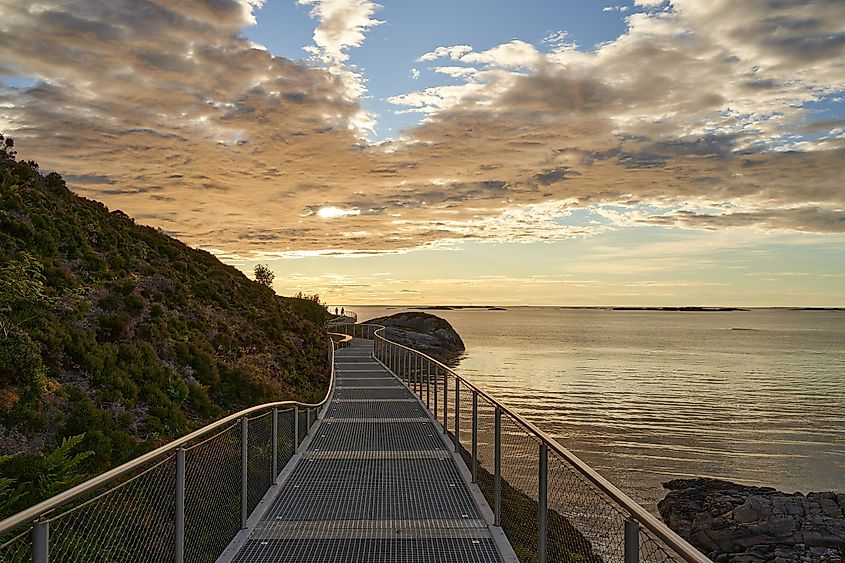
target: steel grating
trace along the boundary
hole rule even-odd
[[[346,388],[357,387],[361,388],[380,387],[387,387],[398,388],[403,385],[394,378],[349,378],[345,377],[338,379],[336,384],[337,388]]]
[[[478,518],[478,512],[451,458],[438,459],[307,459],[300,463],[267,515],[269,519],[292,520],[397,519],[441,518],[454,519]]]
[[[500,562],[493,540],[486,538],[474,539],[460,538],[446,539],[372,539],[326,540],[295,539],[291,540],[267,540],[249,541],[238,561],[261,563],[441,563],[458,561],[465,562]]]
[[[411,394],[403,387],[397,387],[386,389],[379,388],[373,389],[337,389],[334,396],[338,399],[401,399],[412,398]]]
[[[435,428],[427,421],[406,420],[400,423],[364,422],[337,422],[326,419],[320,427],[311,449],[315,451],[337,450],[368,451],[398,451],[443,449],[443,444]]]
[[[314,438],[264,516],[253,529],[235,560],[242,563],[297,562],[389,563],[443,562],[494,562],[501,561],[489,531],[449,451],[444,446],[437,429],[421,405],[399,380],[371,358],[372,342],[357,340],[336,354],[336,386],[333,400],[315,433]]]
[[[459,520],[439,519],[417,519],[415,520],[333,520],[312,522],[304,521],[270,521],[263,523],[254,530],[253,539],[262,540],[297,539],[315,538],[324,539],[344,539],[371,538],[375,539],[418,538],[444,538],[444,532],[448,532],[449,537],[460,537],[473,538],[484,537],[487,531],[486,523],[480,519],[463,519]]]
[[[357,418],[408,418],[412,419],[426,416],[423,410],[417,402],[386,402],[374,400],[365,402],[356,402],[332,403],[327,412],[327,417],[348,419]]]

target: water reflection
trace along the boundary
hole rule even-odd
[[[458,370],[533,421],[650,510],[663,495],[660,482],[677,477],[712,476],[740,482],[773,486],[786,491],[837,490],[845,489],[845,313],[771,310],[710,313],[653,312],[519,308],[504,312],[476,310],[435,311],[456,328],[469,348]],[[361,320],[398,311],[355,307]]]

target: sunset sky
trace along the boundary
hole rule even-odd
[[[845,3],[840,0],[428,0],[424,2],[345,0],[0,0],[0,132],[15,138],[19,156],[61,173],[76,193],[102,201],[248,272],[259,262],[271,265],[279,294],[316,293],[332,304],[742,305],[845,306]]]

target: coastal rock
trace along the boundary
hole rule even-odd
[[[446,320],[428,313],[418,312],[404,312],[385,317],[379,317],[365,322],[386,326],[385,336],[389,339],[422,352],[449,366],[454,366],[465,351],[465,346],[460,336]]]
[[[657,505],[661,516],[668,526],[713,560],[720,563],[795,562],[843,563],[845,559],[845,494],[826,492],[804,494],[798,493],[787,494],[770,487],[745,486],[718,479],[699,478],[673,480],[662,485],[671,492]]]

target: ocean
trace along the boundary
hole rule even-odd
[[[790,491],[845,491],[845,311],[812,311],[765,309],[725,312],[624,311],[519,306],[502,312],[476,309],[428,311],[449,320],[468,347],[456,370],[554,436],[559,442],[652,512],[665,493],[660,483],[671,479],[707,476]],[[360,321],[409,309],[400,308],[352,306]]]

